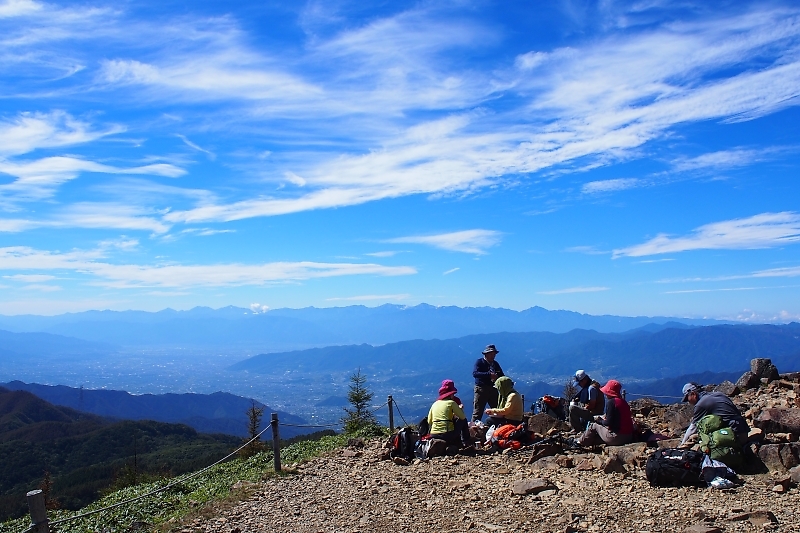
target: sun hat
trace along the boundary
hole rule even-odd
[[[497,353],[499,353],[494,344],[490,344],[486,346],[486,347],[482,352],[482,354]]]
[[[439,393],[438,400],[442,400],[446,399],[451,396],[454,396],[457,392],[457,390],[452,379],[444,379],[439,389]]]
[[[588,377],[587,373],[584,370],[580,369],[581,370],[577,370],[575,374],[574,381],[579,383],[579,382]]]
[[[681,402],[687,402],[689,393],[696,392],[700,390],[700,386],[698,384],[690,382],[685,384],[682,389],[683,398]]]
[[[616,398],[620,398],[622,386],[620,382],[614,379],[610,380],[602,387],[600,389],[607,397]]]

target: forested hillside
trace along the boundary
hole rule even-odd
[[[51,497],[63,507],[77,509],[96,499],[104,488],[137,482],[150,476],[173,475],[201,468],[226,455],[241,443],[241,439],[232,436],[200,434],[189,426],[148,421],[110,422],[100,417],[53,405],[27,392],[0,388],[0,515],[0,521],[26,513],[25,492],[39,487],[48,472],[53,484]]]

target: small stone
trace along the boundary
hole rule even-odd
[[[546,490],[557,490],[557,488],[546,480],[539,478],[528,478],[530,479],[515,480],[512,484],[512,493],[519,495],[537,494]]]
[[[568,456],[557,456],[555,460],[557,464],[563,468],[572,468],[574,465],[574,461],[572,457]]]
[[[604,463],[602,467],[603,472],[607,474],[616,473],[627,473],[625,466],[620,460],[615,457],[609,457]]]
[[[766,510],[757,510],[749,513],[748,519],[754,526],[760,527],[769,524],[776,524],[779,522],[773,512]]]
[[[396,457],[392,459],[392,460],[395,464],[403,466],[407,466],[409,465],[409,461],[404,458],[400,457]]]
[[[783,485],[777,484],[772,487],[772,492],[774,492],[780,494],[786,492],[786,488]]]

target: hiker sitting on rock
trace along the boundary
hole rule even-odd
[[[444,379],[441,385],[438,398],[431,407],[428,414],[427,421],[431,437],[446,441],[448,445],[465,447],[470,445],[471,441],[466,416],[463,410],[461,400],[456,397],[457,390],[452,380]]]
[[[691,422],[682,439],[680,447],[691,447],[696,440],[697,430],[697,423],[705,416],[711,414],[719,416],[727,426],[732,429],[740,444],[744,445],[747,441],[750,428],[739,410],[729,397],[721,392],[705,392],[698,383],[686,383],[683,388],[683,402],[687,402],[694,406]]]
[[[602,443],[609,445],[616,446],[627,444],[633,441],[633,423],[630,408],[626,400],[621,397],[622,384],[614,379],[610,380],[600,389],[606,398],[604,416],[595,418],[595,422],[590,423],[584,433],[577,439],[569,439],[568,444],[569,448],[587,447]]]
[[[485,412],[488,416],[486,425],[494,425],[499,428],[502,425],[509,424],[518,425],[522,423],[524,409],[521,395],[514,388],[514,383],[508,376],[503,376],[496,379],[494,386],[497,389],[499,398],[497,408],[490,409],[486,409]]]
[[[578,432],[583,432],[596,415],[600,415],[604,412],[605,400],[598,384],[589,377],[584,370],[578,370],[575,374],[574,380],[581,388],[579,392],[573,397],[569,407],[568,419],[572,429]]]

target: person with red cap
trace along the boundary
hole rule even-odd
[[[600,390],[606,397],[604,416],[595,418],[595,422],[589,424],[585,432],[577,439],[570,439],[567,444],[572,448],[587,447],[602,443],[615,446],[627,444],[633,441],[633,423],[630,408],[626,400],[621,397],[622,387],[621,382],[611,379]]]
[[[457,390],[452,380],[444,379],[439,389],[439,396],[429,410],[427,421],[431,437],[446,441],[449,445],[466,447],[471,444],[471,440],[466,416],[463,410],[463,404],[459,398],[455,396]]]

